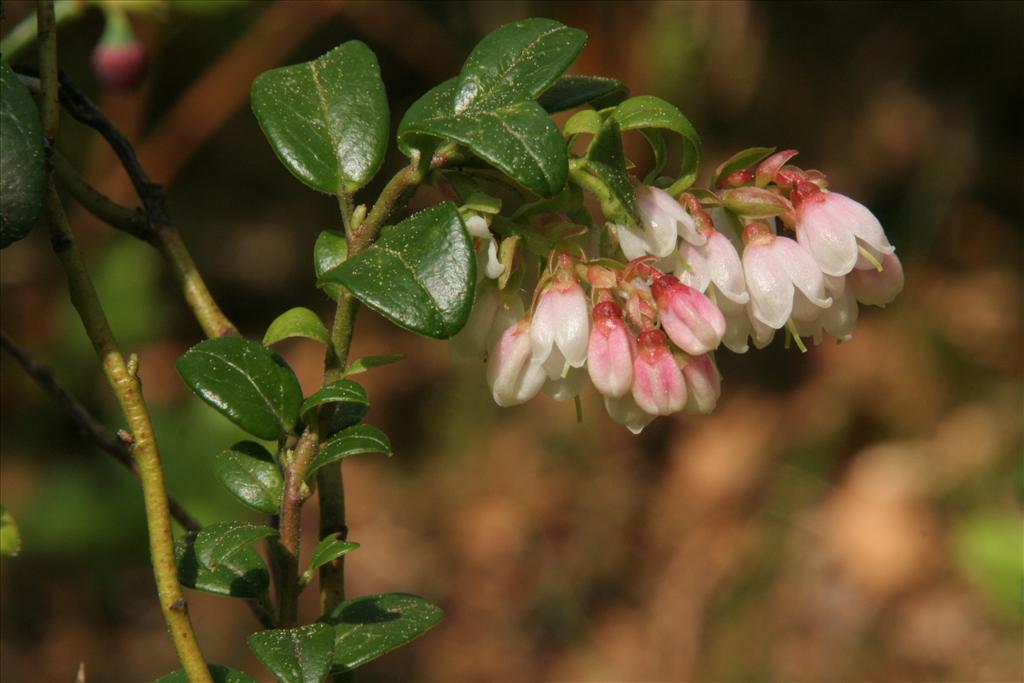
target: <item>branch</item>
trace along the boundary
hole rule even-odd
[[[50,368],[33,360],[6,332],[0,330],[0,344],[36,382],[42,390],[67,411],[83,435],[133,473],[138,475],[132,456],[132,448],[130,444],[110,431],[91,414],[59,381]],[[168,495],[168,503],[172,517],[187,531],[199,531],[202,527],[185,508]]]

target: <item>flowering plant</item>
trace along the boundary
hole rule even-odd
[[[57,71],[54,4],[39,0],[39,62],[36,75],[3,65],[3,116],[13,130],[3,149],[2,246],[22,239],[42,214],[69,282],[74,304],[102,361],[130,429],[114,438],[90,422],[95,437],[140,475],[146,501],[153,566],[162,608],[183,667],[160,681],[253,680],[244,673],[206,664],[193,630],[181,586],[246,601],[263,627],[247,643],[279,681],[318,681],[348,673],[423,634],[441,620],[441,609],[421,596],[393,593],[345,599],[343,557],[359,545],[348,540],[340,462],[353,454],[392,452],[388,436],[363,422],[370,398],[353,376],[399,357],[348,358],[356,312],[363,305],[410,332],[449,341],[453,352],[479,360],[496,404],[519,405],[543,391],[558,400],[577,399],[589,376],[613,420],[638,433],[658,415],[711,412],[718,401],[722,381],[712,355],[723,345],[738,354],[770,343],[778,330],[805,351],[804,338],[852,337],[860,303],[885,306],[902,289],[902,268],[878,221],[860,203],[829,190],[826,175],[790,164],[796,152],[752,147],[717,167],[708,190],[694,187],[701,170],[701,140],[676,106],[652,95],[629,96],[627,86],[611,78],[564,74],[586,44],[586,34],[551,20],[530,19],[501,26],[473,48],[459,74],[427,92],[404,113],[397,128],[397,145],[409,160],[370,204],[360,194],[382,167],[389,138],[388,101],[376,58],[364,43],[348,41],[313,61],[266,71],[251,85],[252,110],[273,150],[298,181],[338,199],[342,231],[324,231],[313,248],[317,284],[337,306],[330,327],[308,308],[292,308],[274,319],[260,342],[243,339],[213,299],[167,215],[161,190],[147,179],[126,139]],[[138,359],[120,350],[74,242],[58,186],[97,216],[161,249],[206,336],[177,361],[177,371],[195,394],[254,438],[228,447],[213,460],[217,477],[243,505],[270,516],[266,525],[224,520],[203,527],[166,496],[157,441],[137,377]],[[61,108],[104,135],[121,158],[139,193],[141,211],[119,206],[86,185],[55,148]],[[325,346],[323,386],[305,397],[294,372],[270,347],[297,335]],[[107,45],[94,60],[109,84],[130,85],[145,64],[138,49],[115,54]],[[301,509],[315,494],[320,502],[319,540],[305,569],[299,567]],[[650,144],[655,162],[642,178],[624,150],[623,134],[640,134]],[[397,222],[390,222],[419,186],[432,186],[446,199]],[[319,618],[303,625],[297,598],[317,577],[321,596]],[[666,172],[669,142],[680,142],[679,167]],[[126,23],[118,11],[115,41],[123,46]],[[576,109],[559,129],[550,115]],[[171,516],[186,530],[174,540]]]

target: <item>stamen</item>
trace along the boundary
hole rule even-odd
[[[882,272],[883,268],[882,264],[866,249],[862,246],[857,245],[861,255],[873,265],[878,272]]]
[[[567,360],[564,364],[563,368],[560,375],[561,379],[565,379],[566,378],[568,374],[570,369],[570,365],[568,361]]]
[[[787,330],[800,351],[802,353],[807,353],[807,348],[803,342],[797,331],[795,323],[791,317],[787,322],[786,325]]]

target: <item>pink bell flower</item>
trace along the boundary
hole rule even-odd
[[[893,253],[894,249],[877,219],[865,206],[839,193],[823,191],[811,182],[800,181],[793,193],[795,209],[797,241],[809,252],[824,275],[844,276],[851,272],[861,258],[860,249],[864,248],[876,258]]]
[[[537,395],[547,377],[542,366],[531,361],[530,322],[524,319],[507,328],[494,345],[489,355],[487,366],[487,380],[495,402],[503,407],[521,404]]]
[[[721,377],[709,354],[705,354],[691,359],[683,366],[682,371],[687,389],[687,399],[685,407],[686,412],[694,414],[710,414],[714,409],[721,394]]]
[[[616,302],[606,301],[596,305],[593,312],[594,322],[588,346],[587,367],[591,380],[595,387],[602,395],[616,398],[624,396],[629,392],[633,382],[633,361],[635,354],[635,341],[622,316],[622,310]]]
[[[589,333],[589,307],[584,291],[572,275],[570,266],[563,274],[556,275],[555,282],[542,293],[533,316],[530,332],[533,362],[546,365],[556,349],[570,367],[579,368],[586,362]],[[562,374],[560,366],[557,373]]]
[[[640,334],[637,341],[638,350],[634,365],[634,379],[631,393],[636,403],[644,412],[654,415],[668,415],[680,410],[685,406],[687,395],[686,388],[682,373],[674,357],[667,347],[665,334],[659,330],[649,330]]]
[[[867,305],[884,306],[891,303],[904,286],[904,274],[901,262],[893,252],[885,255],[880,261],[882,268],[880,272],[873,266],[866,268],[855,268],[848,277],[848,284],[857,300]]]
[[[742,258],[747,289],[750,296],[751,315],[762,323],[773,329],[781,329],[795,313],[807,313],[807,307],[828,308],[832,303],[825,290],[825,280],[822,272],[808,251],[795,241],[786,237],[774,235],[765,225],[751,222],[744,230],[744,238],[747,242]]]
[[[683,284],[676,277],[665,275],[655,280],[652,286],[652,293],[658,306],[659,316],[662,327],[674,343],[690,355],[701,355],[717,348],[721,342],[725,332],[726,324],[722,313],[707,296],[694,289]]]

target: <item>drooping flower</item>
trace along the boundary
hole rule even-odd
[[[513,323],[523,318],[524,308],[521,296],[516,292],[508,290],[500,290],[494,280],[485,279],[476,286],[476,297],[467,323],[456,335],[449,340],[449,348],[454,357],[483,359],[487,351],[501,334]]]
[[[877,218],[863,205],[839,193],[820,190],[815,184],[799,180],[792,194],[795,208],[797,241],[806,248],[825,275],[844,276],[851,272],[861,258],[860,249],[866,249],[876,260],[895,251]]]
[[[808,305],[823,309],[832,305],[832,300],[827,296],[823,274],[809,253],[795,241],[785,237],[775,235],[761,223],[750,223],[744,230],[745,247],[742,258],[752,316],[772,329],[781,329],[795,313],[806,314]]]
[[[873,266],[862,268],[858,267],[853,270],[848,277],[848,284],[857,300],[867,305],[884,306],[891,303],[904,286],[904,274],[901,262],[895,254],[885,254],[880,262],[881,272]]]
[[[617,398],[629,393],[633,380],[633,360],[635,353],[635,342],[622,317],[622,311],[618,304],[612,301],[606,301],[595,305],[593,313],[594,323],[589,342],[587,367],[591,379],[595,387],[602,395]]]
[[[700,356],[689,359],[683,367],[682,372],[687,388],[687,399],[685,407],[686,412],[696,414],[710,414],[714,410],[721,393],[721,377],[709,354]]]
[[[657,329],[646,331],[640,334],[637,341],[638,350],[634,365],[634,379],[631,393],[636,403],[644,412],[654,415],[667,415],[681,410],[686,402],[687,393],[682,373],[674,357],[668,348],[665,334]]]
[[[618,397],[605,396],[604,403],[607,412],[613,421],[626,427],[634,434],[639,434],[645,426],[655,419],[656,415],[646,412],[639,407],[631,394]]]
[[[534,397],[540,390],[546,378],[543,367],[531,360],[530,322],[525,319],[509,326],[500,337],[490,352],[487,365],[487,380],[495,402],[502,407],[520,404]]]
[[[705,243],[705,238],[697,229],[695,221],[671,195],[656,187],[645,186],[637,189],[635,194],[637,209],[641,222],[642,230],[631,226],[618,224],[614,227],[621,248],[628,261],[649,255],[653,255],[661,258],[671,255],[675,250],[679,237],[692,244],[699,245]]]
[[[656,279],[652,285],[652,293],[658,306],[659,317],[662,327],[675,344],[691,355],[701,355],[718,347],[725,332],[725,320],[721,312],[708,297],[695,289],[683,284],[673,276],[665,275]]]
[[[494,235],[490,232],[486,220],[478,215],[472,215],[464,220],[468,234],[480,241],[477,253],[478,257],[478,272],[490,279],[495,279],[501,276],[504,268],[498,258],[498,245]]]
[[[571,367],[579,368],[586,362],[589,333],[589,308],[586,296],[574,275],[570,258],[562,253],[551,283],[540,296],[533,317],[530,335],[533,363],[547,365],[554,351]],[[563,368],[560,364],[554,376],[563,375]]]

